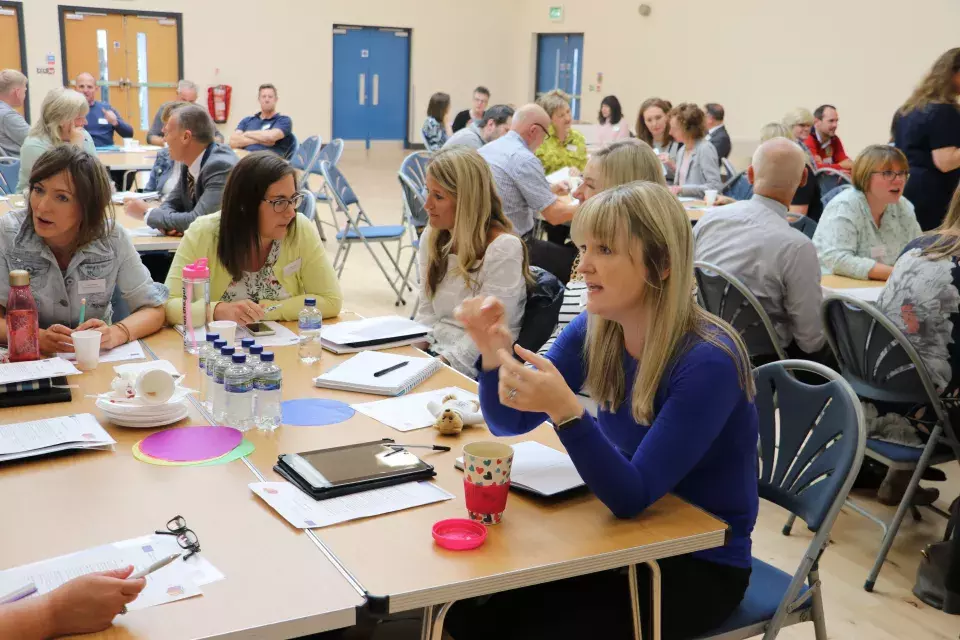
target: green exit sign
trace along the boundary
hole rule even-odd
[[[552,21],[559,22],[563,20],[563,6],[562,5],[558,6],[551,6],[549,9],[549,19]]]

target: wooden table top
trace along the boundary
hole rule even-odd
[[[885,285],[885,281],[871,280],[861,280],[842,276],[832,275],[823,275],[821,279],[821,286],[837,289],[860,288],[881,288]]]
[[[30,459],[0,466],[0,494],[4,495],[4,544],[0,546],[0,570],[154,532],[175,515],[183,515],[200,539],[204,555],[226,576],[224,580],[202,587],[204,596],[131,613],[115,620],[115,627],[94,637],[105,639],[215,637],[246,630],[249,638],[285,638],[354,625],[356,608],[364,603],[361,595],[311,541],[262,504],[246,485],[256,479],[242,460],[214,467],[160,467],[136,461],[131,452],[132,445],[156,430],[119,428],[105,421],[85,394],[106,391],[113,376],[113,364],[101,364],[95,371],[68,378],[82,388],[73,390],[73,402],[2,410],[0,422],[9,423],[84,412],[94,413],[118,443],[115,452],[71,452],[60,456]],[[194,410],[176,426],[209,423]]]
[[[374,609],[396,612],[641,562],[723,545],[727,524],[673,496],[666,496],[636,519],[618,521],[598,499],[586,492],[557,501],[545,501],[512,491],[502,525],[490,527],[486,545],[469,553],[446,552],[433,544],[430,527],[441,519],[466,517],[461,472],[454,469],[454,462],[466,442],[493,437],[484,426],[467,428],[460,437],[447,437],[430,428],[403,434],[357,412],[348,422],[322,427],[282,426],[272,435],[249,431],[246,436],[258,447],[250,459],[267,481],[283,480],[272,469],[279,455],[385,438],[413,444],[446,444],[453,448],[452,452],[422,454],[422,458],[435,466],[437,484],[455,496],[453,500],[391,514],[315,530],[316,535],[367,591]],[[273,350],[284,373],[283,398],[320,397],[354,403],[384,398],[380,396],[315,389],[311,378],[349,357],[324,352],[321,363],[310,367],[300,364],[295,347],[281,347]],[[188,380],[196,380],[196,358],[183,353],[180,335],[168,328],[147,340],[153,352],[184,370],[189,368]],[[475,392],[477,383],[446,367],[419,386],[414,393],[453,385]],[[543,426],[524,436],[502,439],[505,443],[534,440],[563,451],[553,428]],[[407,355],[422,354],[408,347],[393,350]]]
[[[120,151],[98,151],[97,156],[101,163],[110,169],[119,171],[134,170],[150,170],[155,162],[157,154],[157,150],[133,151]]]

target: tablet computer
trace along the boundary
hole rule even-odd
[[[418,480],[427,479],[436,475],[434,467],[408,451],[392,447],[393,440],[385,439],[377,441],[317,450],[296,454],[284,454],[280,456],[274,470],[317,500]]]

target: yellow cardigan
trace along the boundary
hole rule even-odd
[[[299,213],[296,219],[296,235],[283,241],[274,272],[279,282],[292,297],[279,303],[280,307],[266,315],[266,320],[295,321],[307,295],[317,298],[317,306],[325,318],[338,315],[343,303],[338,279],[326,255],[315,224]],[[183,267],[205,257],[209,260],[211,315],[233,278],[217,257],[217,248],[220,230],[220,212],[197,218],[187,230],[177,250],[165,282],[171,296],[165,304],[166,321],[172,325],[183,323],[182,272]],[[199,319],[199,308],[194,316]]]

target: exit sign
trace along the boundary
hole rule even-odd
[[[559,6],[551,6],[549,9],[549,20],[556,22],[563,22],[563,6],[561,5]]]

